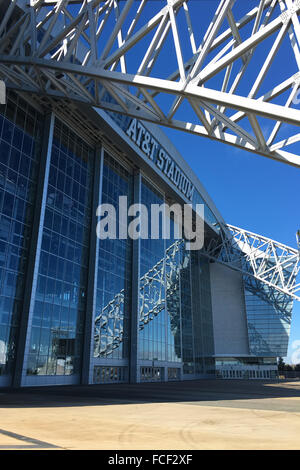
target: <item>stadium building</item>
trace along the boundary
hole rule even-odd
[[[286,288],[295,282],[298,258],[297,251],[261,236],[228,225],[195,174],[158,125],[69,99],[31,92],[12,85],[13,75],[1,76],[7,84],[6,104],[0,107],[0,387],[186,380],[212,377],[262,379],[277,377],[277,356],[287,356],[293,297]],[[187,250],[185,239],[99,239],[96,232],[98,204],[118,205],[120,196],[127,196],[128,204],[141,203],[150,208],[151,204],[204,204],[205,243],[201,250]],[[106,90],[102,100],[114,104],[116,100]],[[10,25],[18,20],[11,16]]]

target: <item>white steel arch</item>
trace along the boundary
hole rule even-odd
[[[295,300],[300,301],[300,283],[297,283],[297,277],[300,267],[300,251],[292,248],[268,238],[231,225],[226,225],[221,228],[220,233],[220,238],[211,240],[205,250],[205,256],[216,262],[220,263],[240,272],[246,276],[251,276],[272,288],[289,296]]]
[[[300,155],[287,150],[300,139],[299,127],[300,117],[298,94],[300,79],[300,0],[259,0],[252,2],[241,0],[222,0],[209,2],[212,10],[208,10],[208,2],[181,0],[56,0],[3,0],[0,4],[0,78],[5,80],[7,87],[51,97],[61,97],[122,113],[163,125],[213,139],[300,167]],[[107,92],[113,98],[113,102],[104,99]],[[201,24],[203,15],[205,26]]]

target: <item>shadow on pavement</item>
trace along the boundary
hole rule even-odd
[[[124,384],[83,385],[61,386],[29,387],[16,389],[0,389],[0,408],[15,407],[51,407],[111,405],[122,404],[196,402],[203,405],[207,405],[211,402],[283,398],[300,399],[300,381],[287,382],[228,380],[195,380],[191,381],[158,383]],[[300,410],[300,404],[296,403],[296,411]]]

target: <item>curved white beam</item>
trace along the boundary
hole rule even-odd
[[[270,287],[287,295],[296,300],[300,301],[300,284],[296,282],[300,267],[300,252],[297,250],[268,238],[231,225],[225,225],[220,231],[220,239],[211,241],[205,248],[205,256],[216,262],[220,263],[240,272],[246,276],[251,276]]]
[[[39,0],[28,3],[23,0],[13,0],[0,14],[0,78],[4,79],[8,88],[61,98],[67,97],[75,101],[121,113],[216,140],[283,162],[300,167],[300,155],[286,150],[299,141],[300,110],[297,106],[299,79],[300,53],[299,0],[273,0],[257,1],[257,6],[248,11],[248,3],[243,0],[219,0],[216,11],[211,7],[211,22],[205,32],[194,19],[201,16],[202,3],[179,0],[164,0],[153,2],[127,0],[123,2],[92,0]],[[272,68],[272,63],[280,58],[282,53],[282,63],[289,62],[289,79]],[[264,46],[265,62],[261,64],[261,55],[256,52],[260,45]],[[102,99],[105,90],[114,98],[110,104]],[[285,125],[284,134],[280,135],[282,123]],[[287,101],[284,93],[289,90],[290,95]],[[287,50],[286,38],[291,46]]]

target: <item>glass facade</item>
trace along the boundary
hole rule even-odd
[[[183,246],[182,257],[182,264],[180,272],[181,311],[182,327],[182,350],[183,372],[184,375],[188,374],[189,375],[195,373],[195,360],[193,338],[193,317],[192,313],[191,272],[191,251],[186,251]]]
[[[264,365],[269,365],[276,366],[277,363],[276,358],[260,357],[218,357],[216,360],[216,366],[228,366],[226,367],[233,366],[237,366],[244,365],[242,366]]]
[[[201,252],[196,251],[192,252],[191,277],[192,283],[193,317],[193,336],[195,356],[195,370],[196,374],[212,374],[215,372],[214,349],[214,341],[213,322],[211,296],[211,289],[209,265],[209,261],[203,256],[201,256]]]
[[[189,261],[185,252],[183,240],[174,240],[174,231],[175,221],[168,219],[166,223],[170,223],[170,238],[165,240],[160,232],[160,238],[154,239],[141,240],[140,283],[140,322],[139,345],[139,359],[146,361],[163,361],[181,364],[183,360],[193,362],[192,353],[188,352],[192,344],[190,335],[192,326],[189,268]],[[151,203],[160,205],[164,203],[164,197],[146,181],[142,181],[141,201],[151,213]],[[147,230],[151,233],[151,221]]]
[[[200,251],[188,251],[184,240],[175,237],[175,216],[165,219],[160,214],[160,222],[170,223],[170,238],[164,239],[161,229],[158,239],[151,238],[151,221],[148,217],[148,238],[140,240],[137,245],[127,236],[120,238],[119,229],[128,228],[129,219],[119,222],[119,197],[127,196],[127,210],[137,193],[136,163],[130,162],[130,157],[114,153],[113,146],[103,145],[101,166],[94,160],[99,157],[99,144],[92,146],[56,117],[46,174],[41,176],[41,168],[44,117],[15,94],[10,92],[7,104],[0,109],[0,386],[19,373],[22,384],[73,383],[84,381],[88,375],[91,383],[128,382],[133,375],[131,365],[137,363],[137,377],[141,382],[190,379],[216,373],[213,317],[211,292],[210,263]],[[290,298],[247,276],[244,281],[250,355],[264,367],[277,356],[286,356],[290,328],[292,305]],[[99,239],[90,231],[95,224],[97,206],[100,202],[115,207],[116,239]],[[140,201],[151,212],[151,205],[169,203],[170,194],[162,192],[149,176],[145,166],[140,181]],[[205,204],[205,220],[218,229],[218,222],[195,187],[192,204]],[[29,313],[25,350],[18,352],[19,325],[27,322]],[[137,350],[131,336],[134,331],[132,320],[138,302]],[[40,183],[46,197],[41,208],[36,200]],[[33,222],[34,213],[42,213],[38,228]],[[121,118],[118,125],[126,127],[131,118]],[[37,230],[41,244],[33,247]],[[24,353],[23,364],[19,367],[19,354]],[[224,366],[229,372],[231,366],[224,358]],[[83,355],[88,347],[92,349],[87,358]],[[25,283],[32,284],[25,296]],[[140,278],[134,277],[138,263]],[[35,270],[31,272],[28,267],[35,264]],[[88,362],[88,373],[82,372]],[[26,305],[31,294],[30,309]]]
[[[94,322],[94,358],[106,359],[109,363],[110,359],[129,359],[129,339],[131,296],[132,240],[128,239],[111,239],[99,240],[98,257],[98,262],[95,317]],[[128,205],[132,203],[133,178],[129,171],[124,168],[116,160],[105,153],[103,167],[102,193],[101,200],[102,204],[112,204],[116,211],[117,220],[119,220],[119,196],[127,196]]]
[[[248,277],[244,279],[245,289],[246,312],[247,316],[249,345],[250,353],[256,356],[285,357],[287,353],[291,321],[292,308],[293,303],[290,297],[254,279]]]
[[[166,315],[164,267],[165,246],[165,242],[162,238],[156,239],[141,239],[140,246],[140,296],[139,300],[140,304],[139,330],[139,359],[151,361],[165,361],[167,354],[167,322]],[[164,200],[163,196],[144,180],[142,180],[141,197],[141,203],[145,205],[149,213],[151,204],[163,204]],[[151,222],[149,219],[148,231],[151,231]]]
[[[0,106],[0,375],[12,375],[13,371],[17,342],[18,329],[23,306],[24,288],[29,250],[38,172],[43,120],[41,116],[23,100],[13,93],[9,94],[6,106]]]
[[[195,209],[196,204],[203,204],[204,208],[205,220],[214,227],[217,232],[220,228],[219,222],[217,218],[211,209],[196,188],[193,192],[192,200],[192,204]],[[106,110],[105,112],[109,115],[112,119],[123,131],[127,130],[131,122],[132,118],[128,116],[118,113]],[[108,93],[104,91],[103,96],[103,102],[116,103],[115,99]]]
[[[36,292],[33,315],[27,369],[27,375],[71,375],[80,371],[80,367],[87,282],[89,236],[91,216],[91,194],[94,151],[64,125],[56,120],[51,158],[46,206]]]
[[[277,366],[277,359],[270,357],[217,357],[215,363],[217,378],[232,379],[274,379],[278,377]]]
[[[167,248],[165,254],[165,277],[166,287],[167,335],[167,361],[181,363],[182,359],[182,328],[181,305],[181,289],[180,278],[183,250],[183,241],[176,241],[171,239],[166,241]],[[171,233],[174,229],[174,222],[170,219]]]
[[[186,250],[184,239],[176,240],[174,237],[175,221],[167,219],[170,224],[170,239],[163,239],[161,234],[158,240],[141,240],[140,285],[140,314],[139,361],[152,361],[153,365],[158,361],[177,364],[180,369],[171,367],[170,377],[179,377],[181,367],[183,376],[192,376],[214,371],[214,354],[212,316],[210,296],[209,267],[208,263],[201,258],[202,273],[199,267],[200,261],[200,253]],[[142,183],[141,201],[148,209],[149,214],[151,204],[164,204],[164,197],[144,179]],[[142,368],[141,371],[144,381],[146,368]],[[158,375],[162,380],[162,374],[155,375],[157,381]],[[147,230],[151,232],[151,223]],[[150,377],[154,370],[149,370]]]

